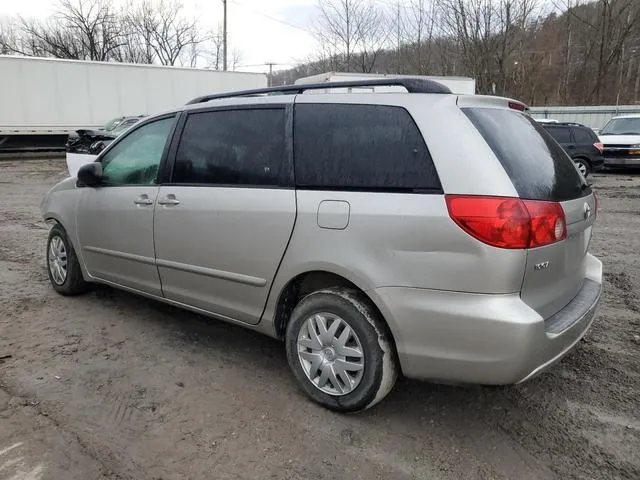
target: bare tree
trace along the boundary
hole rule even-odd
[[[234,47],[232,50],[231,55],[231,70],[234,71],[238,68],[242,60],[242,53],[239,49]]]
[[[9,54],[18,53],[20,41],[18,40],[19,34],[17,30],[15,22],[13,18],[8,17],[6,18],[0,18],[0,54]]]
[[[408,42],[406,34],[406,27],[405,23],[406,17],[406,13],[404,7],[399,0],[392,7],[387,17],[388,19],[388,26],[389,36],[392,40],[393,45],[392,47],[395,51],[395,63],[394,67],[395,73],[399,74],[404,73],[404,67],[407,62],[404,54],[407,47]]]
[[[636,38],[640,32],[640,4],[634,0],[598,0],[595,9],[586,10],[575,12],[575,16],[591,33],[598,41],[597,60],[596,59],[597,68],[592,93],[597,103],[603,101],[603,91],[605,84],[609,84],[612,80],[611,75],[615,75],[621,67],[624,52],[625,44],[634,37]]]
[[[108,0],[61,0],[59,10],[54,16],[54,20],[62,26],[66,33],[71,35],[80,43],[85,59],[103,61],[108,60],[112,57],[112,53],[122,45],[123,40],[120,30],[117,16]]]
[[[17,17],[5,30],[2,48],[5,52],[26,55],[51,56],[62,58],[96,60],[108,60],[121,45],[122,37],[120,33],[117,16],[107,0],[79,0],[75,2],[68,0],[62,0],[53,16],[46,20]]]
[[[217,29],[210,32],[206,41],[206,43],[203,47],[203,56],[205,57],[208,67],[217,70],[223,70],[223,37],[222,26],[218,25]]]
[[[136,63],[154,64],[156,58],[156,53],[152,46],[154,37],[153,30],[155,24],[153,20],[154,16],[153,6],[148,2],[143,2],[128,7],[124,9],[121,15],[122,19],[122,27],[126,38],[126,42],[122,50],[122,57],[121,61],[130,61]]]
[[[405,11],[403,24],[404,40],[407,44],[407,61],[410,71],[422,74],[429,73],[432,53],[435,49],[433,44],[436,31],[436,4],[435,0],[411,0]]]
[[[344,60],[341,69],[349,71],[356,67],[363,72],[369,72],[373,67],[377,56],[383,47],[387,37],[385,29],[384,12],[371,1],[363,0],[318,0],[319,18],[314,27],[315,34],[319,41],[326,56]]]
[[[136,41],[143,46],[145,51],[153,54],[153,58],[163,65],[194,64],[199,53],[198,46],[205,41],[205,36],[200,33],[200,29],[196,20],[187,20],[182,13],[183,7],[180,3],[163,0],[153,5],[150,0],[143,0],[137,7],[132,10],[128,16],[128,26]]]
[[[507,90],[510,75],[513,80],[522,66],[521,59],[515,58],[513,54],[523,46],[522,40],[536,5],[536,0],[444,0],[441,4],[441,15],[446,35],[456,40],[464,70],[476,78],[479,90],[484,93],[503,93]],[[514,65],[520,65],[519,69],[513,69]]]

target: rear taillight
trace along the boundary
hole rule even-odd
[[[537,201],[506,197],[473,196],[457,195],[446,195],[446,201],[450,217],[464,230],[475,238],[485,243],[496,247],[510,249],[520,249],[533,248],[551,244],[567,238],[566,225],[564,212],[561,205],[556,202]]]
[[[604,145],[603,144],[598,142],[593,144],[595,148],[596,148],[601,152],[599,153],[603,153],[604,149]]]
[[[508,104],[509,108],[512,109],[520,111],[525,111],[527,108],[525,104],[519,102],[513,101],[509,101]]]

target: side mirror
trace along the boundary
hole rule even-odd
[[[94,162],[87,164],[83,165],[78,171],[77,176],[77,186],[81,187],[84,186],[93,187],[98,185],[102,177],[102,166],[100,162]]]

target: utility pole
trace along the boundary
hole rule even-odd
[[[274,63],[266,63],[268,64],[265,64],[269,66],[268,85],[270,88],[272,85],[272,75]]]
[[[223,70],[226,71],[227,69],[227,0],[222,0],[224,13],[223,11]]]

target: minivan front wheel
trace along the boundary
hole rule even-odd
[[[297,380],[307,395],[320,404],[332,410],[347,412],[363,410],[374,405],[384,398],[394,385],[398,370],[391,338],[381,319],[366,297],[358,292],[343,288],[332,288],[315,292],[303,298],[294,310],[286,331],[286,345],[288,362]]]
[[[50,281],[55,291],[63,295],[76,295],[85,292],[89,286],[83,277],[80,265],[74,249],[68,238],[65,230],[58,223],[50,229],[47,245],[47,256],[46,254],[47,268]]]
[[[576,166],[585,179],[589,174],[591,170],[591,167],[588,161],[582,158],[575,158],[573,160]]]

